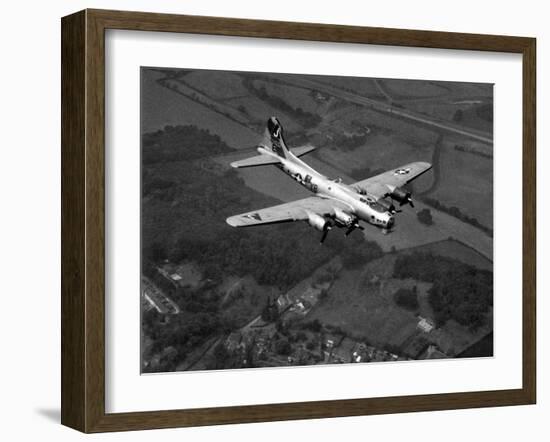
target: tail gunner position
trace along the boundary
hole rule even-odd
[[[256,148],[260,155],[231,163],[232,167],[238,168],[274,165],[312,192],[313,196],[287,203],[229,217],[226,221],[230,226],[243,227],[295,221],[304,221],[322,233],[321,244],[333,226],[346,228],[346,236],[357,228],[364,230],[359,221],[366,222],[382,229],[384,233],[390,232],[395,223],[394,215],[398,212],[393,204],[393,200],[401,205],[408,204],[414,208],[410,193],[402,187],[430,169],[432,165],[426,162],[415,162],[364,180],[348,185],[343,183],[341,179],[332,180],[321,174],[305,163],[300,157],[316,149],[308,145],[289,149],[284,140],[282,127],[277,118],[271,117],[267,123],[267,143]]]

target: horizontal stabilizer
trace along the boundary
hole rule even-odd
[[[316,149],[316,146],[306,145],[305,146],[301,146],[296,148],[291,148],[290,150],[296,157],[300,157],[309,153]]]
[[[277,164],[280,162],[278,158],[273,156],[265,155],[258,155],[256,156],[237,161],[231,163],[231,167],[238,168],[253,167],[273,164]]]

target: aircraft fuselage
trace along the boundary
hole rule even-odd
[[[348,207],[346,211],[336,209],[334,219],[338,224],[348,226],[360,220],[384,229],[390,229],[394,223],[394,215],[381,205],[372,197],[367,194],[361,194],[351,187],[338,180],[332,180],[321,174],[288,151],[286,158],[278,158],[280,162],[276,166],[307,189],[320,197],[336,200]],[[261,154],[274,155],[271,151],[263,147],[257,148]]]

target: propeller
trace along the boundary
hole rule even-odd
[[[400,202],[400,207],[406,204],[408,204],[413,208],[414,208],[414,204],[410,194],[409,192],[406,196],[406,199]]]
[[[401,213],[402,211],[401,209],[397,209],[393,204],[391,204],[388,210],[392,215],[397,213]]]
[[[346,238],[348,236],[357,228],[361,230],[364,230],[364,227],[360,225],[359,224],[357,220],[356,220],[349,226],[345,233]]]
[[[326,223],[323,229],[323,232],[320,240],[320,244],[323,244],[328,234],[328,233],[332,228],[332,226],[328,223]]]

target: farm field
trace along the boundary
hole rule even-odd
[[[492,190],[493,186],[493,169],[492,158],[482,157],[473,153],[458,151],[454,148],[457,142],[447,139],[442,143],[439,162],[440,180],[438,185],[428,196],[438,199],[446,207],[457,206],[462,212],[479,220],[482,225],[492,228],[493,224],[493,195],[491,191],[484,191],[484,189]]]
[[[455,240],[445,240],[443,241],[435,242],[409,249],[404,250],[403,253],[422,252],[426,252],[441,256],[452,258],[467,264],[474,266],[481,269],[492,271],[493,265],[492,261],[491,261],[471,247]]]
[[[221,115],[190,99],[160,85],[157,81],[163,75],[153,71],[144,71],[142,78],[142,89],[147,93],[142,98],[142,133],[152,132],[162,129],[168,125],[193,125],[208,130],[212,133],[218,135],[230,145],[235,148],[252,145],[257,142],[259,134]]]
[[[454,355],[462,351],[484,336],[492,330],[492,312],[490,311],[485,325],[475,330],[462,326],[453,320],[447,321],[444,325],[427,332],[420,330],[418,324],[422,318],[433,321],[434,314],[427,298],[431,284],[410,279],[393,279],[393,267],[398,254],[388,254],[372,262],[361,270],[353,271],[347,270],[340,272],[326,298],[309,313],[307,320],[316,320],[342,330],[352,336],[383,348],[390,348],[410,356],[418,351],[419,347],[432,343],[449,355]],[[411,289],[416,286],[419,306],[415,311],[410,311],[396,304],[394,294],[400,289]],[[447,256],[464,258],[466,251],[460,249],[465,247],[457,243],[453,251],[447,252]],[[437,249],[425,246],[425,250],[436,254]]]

